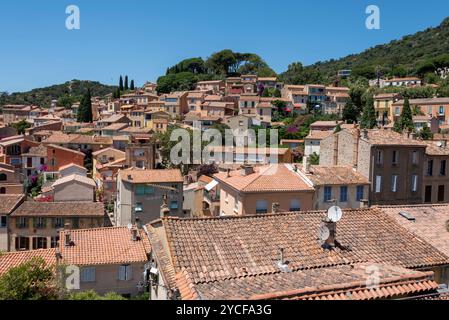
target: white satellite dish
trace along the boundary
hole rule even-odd
[[[127,226],[128,229],[131,230],[133,226],[130,222]]]
[[[324,225],[323,225],[319,228],[318,235],[319,240],[323,241],[327,240],[330,236],[330,230]]]
[[[440,141],[436,143],[437,147],[442,147],[442,145],[443,145],[441,141]]]
[[[330,221],[335,223],[339,221],[342,217],[343,213],[341,209],[337,206],[333,206],[329,208],[327,212],[327,216]]]

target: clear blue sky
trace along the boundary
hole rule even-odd
[[[0,2],[0,91],[14,92],[61,83],[72,79],[93,80],[116,85],[120,74],[128,74],[139,86],[147,80],[155,80],[170,66],[184,58],[201,56],[206,57],[213,52],[226,48],[242,52],[253,52],[259,54],[278,72],[284,71],[290,62],[299,61],[306,65],[321,60],[341,57],[439,24],[449,13],[449,0],[428,0],[424,2],[400,0],[324,0],[320,1],[288,0],[269,1],[251,0],[244,1],[234,0],[219,1],[201,0],[70,0],[16,0]],[[365,25],[365,8],[370,4],[378,5],[381,10],[381,30],[366,30]],[[69,31],[65,28],[66,7],[71,4],[78,5],[81,11],[81,30]]]

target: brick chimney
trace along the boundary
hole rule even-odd
[[[325,219],[324,222],[325,226],[327,227],[329,231],[329,235],[328,239],[325,240],[325,246],[329,248],[333,248],[337,245],[335,244],[336,236],[336,223],[333,222],[327,219]]]
[[[303,171],[307,174],[311,173],[310,172],[310,160],[308,156],[304,156],[303,159]]]
[[[272,214],[274,214],[279,213],[279,209],[280,207],[279,203],[275,203],[277,202],[273,203],[272,204]]]

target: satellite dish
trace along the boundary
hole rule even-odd
[[[133,226],[130,222],[127,226],[128,229],[131,230]]]
[[[319,240],[323,241],[327,240],[330,236],[330,230],[324,225],[323,225],[319,228],[318,235]]]
[[[339,221],[342,217],[343,213],[341,209],[337,206],[333,206],[329,208],[327,212],[327,216],[330,221],[335,223]]]
[[[437,147],[442,147],[442,145],[443,145],[441,141],[440,141],[436,143]]]

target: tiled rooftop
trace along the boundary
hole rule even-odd
[[[122,180],[133,183],[169,183],[171,182],[176,183],[183,182],[183,177],[179,169],[153,170],[147,170],[141,169],[132,168],[123,170],[119,173]],[[131,179],[128,178],[131,177]]]
[[[13,216],[36,217],[40,216],[44,217],[55,216],[82,217],[101,217],[105,215],[103,203],[99,202],[45,202],[25,201],[10,215]]]

